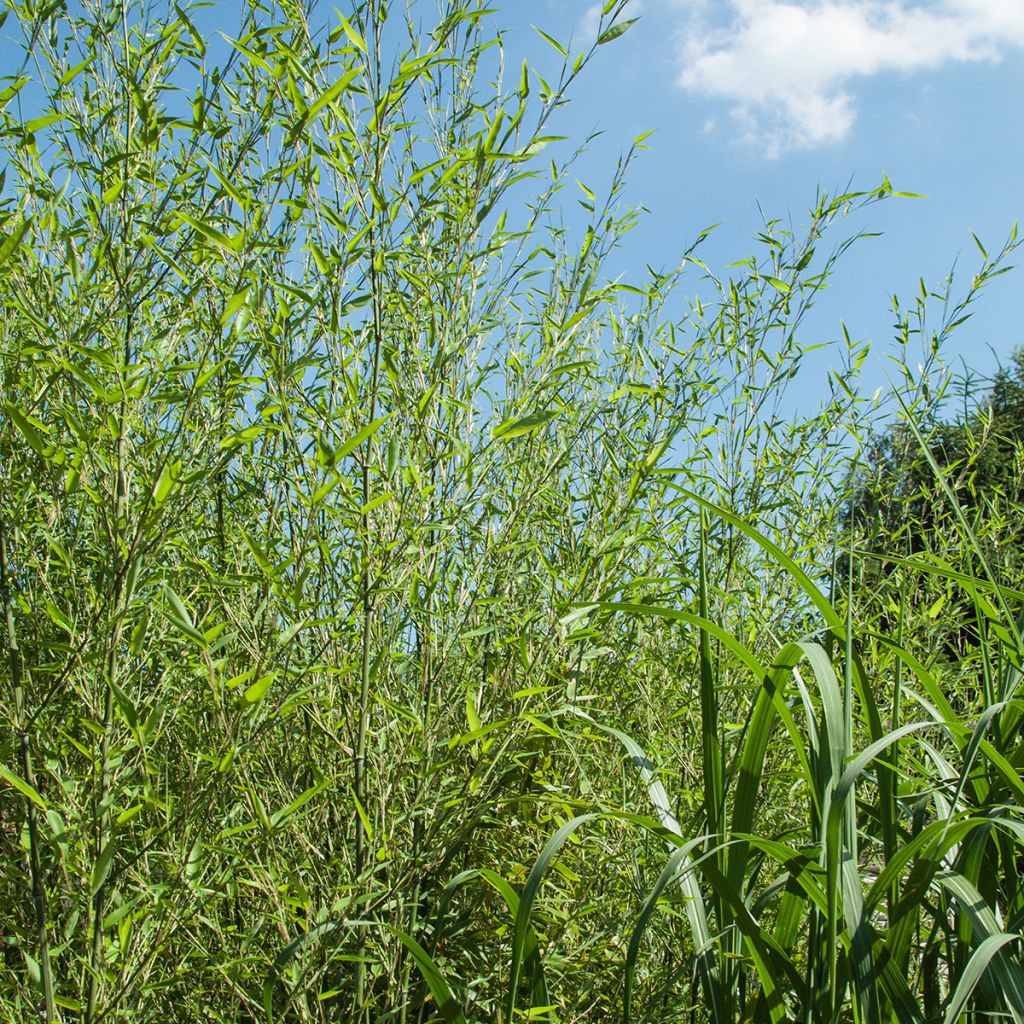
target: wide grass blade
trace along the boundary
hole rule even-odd
[[[955,1024],[966,1006],[975,988],[986,972],[992,968],[994,959],[1002,948],[1020,939],[1021,935],[1003,932],[987,936],[974,950],[958,980],[956,988],[947,1006],[942,1024]]]
[[[524,885],[516,913],[506,1007],[506,1019],[512,1022],[515,1018],[519,982],[527,952],[531,930],[530,922],[533,908],[545,876],[564,844],[583,824],[601,817],[600,813],[590,813],[577,816],[564,824],[548,839],[534,863]]]
[[[720,969],[712,953],[713,938],[702,891],[693,871],[687,869],[680,875],[680,885],[683,891],[684,909],[693,937],[698,973],[702,982],[709,1012],[715,1024],[725,1024],[728,999],[722,988]],[[659,824],[670,833],[683,840],[682,830],[671,809],[670,800],[654,764],[639,744],[624,732],[596,722],[589,716],[576,712],[595,727],[616,738],[623,746],[639,774]],[[678,850],[674,845],[670,849],[673,857]]]

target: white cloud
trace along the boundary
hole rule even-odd
[[[852,86],[856,79],[887,72],[910,73],[957,62],[998,60],[1006,51],[1024,46],[1024,0],[935,0],[913,4],[904,0],[729,0],[727,24],[708,22],[708,6],[700,0],[689,0],[686,27],[681,35],[679,84],[687,90],[728,101],[744,141],[761,147],[766,155],[838,141],[848,136],[857,115]]]
[[[587,46],[597,39],[598,31],[598,27],[600,22],[602,3],[598,2],[593,4],[587,8],[580,23],[579,32],[581,38]]]

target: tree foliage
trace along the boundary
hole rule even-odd
[[[979,555],[1006,587],[1022,589],[1021,562],[1017,540],[1024,481],[1024,349],[1017,349],[984,388],[968,377],[957,382],[947,380],[942,407],[960,410],[947,420],[938,413],[919,423],[897,422],[874,436],[859,468],[847,517],[867,558],[857,570],[857,592],[872,596],[872,608],[885,609],[909,600],[927,613],[916,620],[925,627],[921,636],[934,652],[957,661],[977,645],[979,624],[970,597],[952,582],[938,585],[933,574],[913,572],[924,560],[942,563],[972,575],[982,573]],[[959,515],[980,543],[980,553],[968,548]],[[951,618],[940,615],[946,602],[955,602],[963,613]],[[952,620],[958,624],[950,634],[940,635],[941,625]],[[845,583],[848,561],[843,563],[840,579]],[[896,619],[886,611],[886,622]],[[923,431],[925,448],[918,437]]]

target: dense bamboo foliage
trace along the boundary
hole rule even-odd
[[[858,229],[847,227],[893,188],[818,197],[801,230],[776,220],[761,224],[751,256],[720,276],[700,259],[705,230],[681,245],[679,266],[613,277],[608,261],[638,217],[622,200],[626,172],[645,144],[638,138],[603,182],[577,183],[564,109],[572,86],[629,27],[624,0],[605,3],[596,41],[578,53],[545,36],[562,68],[550,82],[506,52],[491,12],[478,0],[397,9],[364,0],[327,15],[290,2],[243,4],[227,37],[215,34],[205,5],[95,4],[71,10],[9,0],[4,30],[23,37],[24,65],[0,83],[4,164],[0,222],[0,579],[6,651],[0,745],[0,1020],[111,1022],[647,1020],[932,1022],[1024,1016],[1020,858],[1024,848],[1019,560],[992,556],[1018,530],[1018,496],[971,493],[970,450],[940,462],[930,438],[943,392],[941,348],[985,283],[1006,267],[1017,240],[989,258],[933,331],[925,327],[928,297],[897,317],[904,431],[946,527],[917,547],[913,505],[896,533],[855,511],[883,503],[868,474],[849,470],[879,408],[858,395],[866,344],[840,339],[815,412],[793,415],[804,355],[820,341],[805,319]],[[969,659],[930,649],[937,619],[950,634],[972,627]],[[1020,459],[1020,437],[1002,438],[1001,459]],[[912,373],[916,337],[927,355]]]

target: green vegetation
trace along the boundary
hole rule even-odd
[[[1024,470],[1019,459],[1024,438],[1024,349],[1018,349],[985,389],[968,377],[957,382],[946,376],[944,390],[914,421],[928,436],[923,446],[912,428],[902,422],[876,433],[866,446],[866,459],[858,474],[848,524],[856,528],[864,551],[899,556],[855,559],[856,592],[866,596],[872,617],[881,615],[891,627],[893,610],[913,605],[929,609],[929,614],[916,620],[917,641],[927,649],[946,651],[947,671],[957,666],[966,670],[965,684],[978,673],[975,660],[983,655],[977,644],[979,632],[985,630],[992,617],[952,577],[932,571],[936,565],[949,569],[954,561],[973,576],[984,575],[986,563],[1005,585],[1021,589],[1024,584],[1018,541],[1019,513],[1024,495]],[[965,564],[959,542],[958,518],[963,513],[982,550],[968,554]],[[900,556],[930,563],[922,572],[897,560]],[[959,412],[951,422],[941,419],[938,412],[952,405]],[[950,615],[945,606],[958,601],[965,602]],[[848,561],[842,560],[840,576],[844,577]],[[947,486],[956,500],[948,500]]]
[[[818,198],[802,234],[775,220],[761,225],[754,254],[722,278],[700,260],[700,231],[675,269],[613,279],[608,259],[636,219],[621,193],[639,138],[605,183],[577,184],[557,129],[570,86],[628,26],[621,2],[607,2],[596,42],[578,55],[549,40],[562,65],[556,81],[509,65],[483,3],[451,0],[433,25],[367,0],[322,24],[295,3],[247,5],[230,41],[203,36],[203,5],[44,7],[8,0],[5,30],[24,35],[25,66],[2,83],[0,555],[7,655],[0,743],[0,1019],[12,1022],[499,1021],[919,1022],[1024,1018],[1021,639],[1018,529],[1020,362],[997,382],[991,409],[941,427],[942,345],[1018,244],[988,256],[934,333],[923,328],[929,298],[899,310],[903,419],[850,475],[851,438],[869,437],[874,415],[857,390],[867,345],[841,340],[820,410],[795,418],[791,387],[811,346],[804,320],[852,237],[835,238],[836,222],[894,194],[891,187]],[[561,222],[557,204],[570,191],[583,207],[578,227]],[[933,641],[973,630],[969,656]],[[894,480],[914,499],[893,507]],[[928,356],[910,372],[915,337]]]

